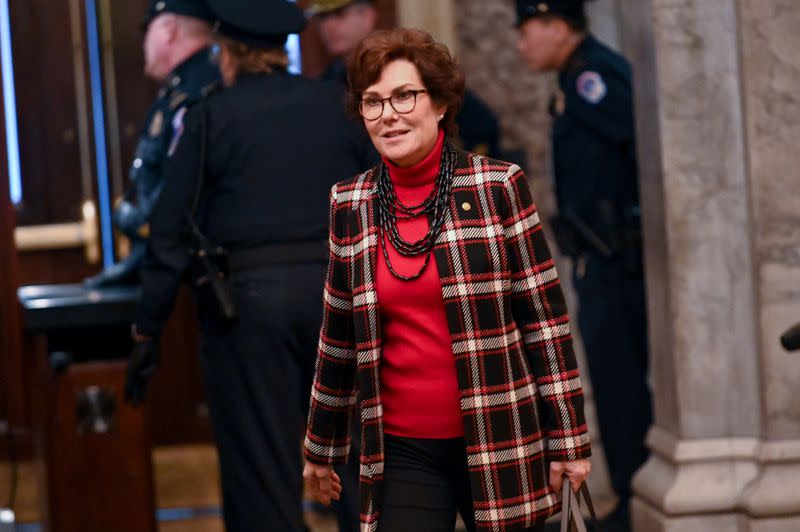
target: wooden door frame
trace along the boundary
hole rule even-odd
[[[12,430],[29,426],[23,386],[24,378],[22,358],[22,343],[23,339],[21,311],[16,294],[19,284],[19,263],[14,240],[15,210],[10,197],[7,147],[5,121],[5,106],[0,104],[0,419],[5,419]],[[2,71],[0,71],[0,96],[4,96],[2,89]]]

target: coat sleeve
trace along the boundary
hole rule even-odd
[[[150,220],[150,235],[147,245],[147,251],[141,269],[141,295],[135,321],[137,332],[151,336],[157,336],[171,314],[183,276],[191,260],[189,250],[191,246],[186,215],[191,210],[196,192],[200,167],[200,145],[203,134],[199,107],[194,107],[186,116],[174,134],[173,145],[163,165],[163,187],[155,203]]]
[[[570,461],[590,456],[590,442],[584,414],[583,392],[575,355],[573,349],[567,310],[559,279],[524,174],[518,166],[514,165],[509,169],[505,186],[505,202],[502,222],[511,270],[512,294],[512,314],[522,333],[528,361],[539,391],[538,406],[541,427],[547,440],[547,457],[555,461]]]
[[[356,400],[355,386],[357,367],[353,314],[353,300],[350,286],[348,242],[346,235],[344,219],[348,209],[338,207],[336,196],[336,185],[331,193],[329,249],[330,257],[323,297],[323,316],[311,395],[307,432],[304,444],[305,458],[312,463],[323,464],[345,463],[347,459],[350,445],[350,420]]]

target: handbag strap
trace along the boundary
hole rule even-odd
[[[570,532],[572,528],[570,525],[574,525],[577,532],[587,532],[585,521],[580,511],[580,505],[579,494],[583,494],[587,508],[593,521],[596,523],[597,520],[591,497],[585,482],[581,484],[577,495],[572,489],[568,478],[564,478],[562,490],[562,509],[561,532]]]

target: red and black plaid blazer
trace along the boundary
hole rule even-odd
[[[573,349],[566,306],[558,278],[523,171],[517,166],[458,151],[450,209],[434,249],[456,365],[476,522],[479,530],[523,530],[559,509],[559,500],[548,485],[548,462],[580,459],[591,455],[583,407],[583,393]],[[375,281],[378,235],[376,220],[376,172],[375,168],[332,188],[330,218],[330,261],[324,295],[324,311],[305,447],[306,459],[317,464],[342,463],[349,454],[349,417],[358,401],[362,425],[360,470],[362,530],[376,532],[380,513],[384,461],[381,395],[379,385],[382,333]]]

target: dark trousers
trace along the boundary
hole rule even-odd
[[[304,530],[301,505],[302,483],[301,440],[306,419],[321,316],[321,298],[325,266],[320,264],[284,266],[236,273],[232,285],[240,317],[233,326],[223,327],[208,316],[207,309],[200,308],[203,342],[201,357],[210,414],[219,454],[225,527],[228,532],[260,532],[271,530],[290,532]]]
[[[648,454],[644,442],[646,432],[652,421],[651,396],[648,384],[647,322],[643,279],[629,276],[623,259],[606,259],[593,255],[586,255],[584,275],[575,275],[575,285],[579,302],[578,323],[586,352],[603,445],[609,468],[612,484],[622,504],[626,506],[631,495],[631,480],[633,475],[645,461]]]
[[[460,514],[468,531],[475,531],[474,514],[464,440],[460,438],[454,439],[425,439],[400,437],[384,434],[385,452],[384,482],[379,530],[383,532],[406,532],[413,531],[438,532],[453,532],[456,521],[456,511]],[[541,525],[533,528],[531,532],[543,530]]]

